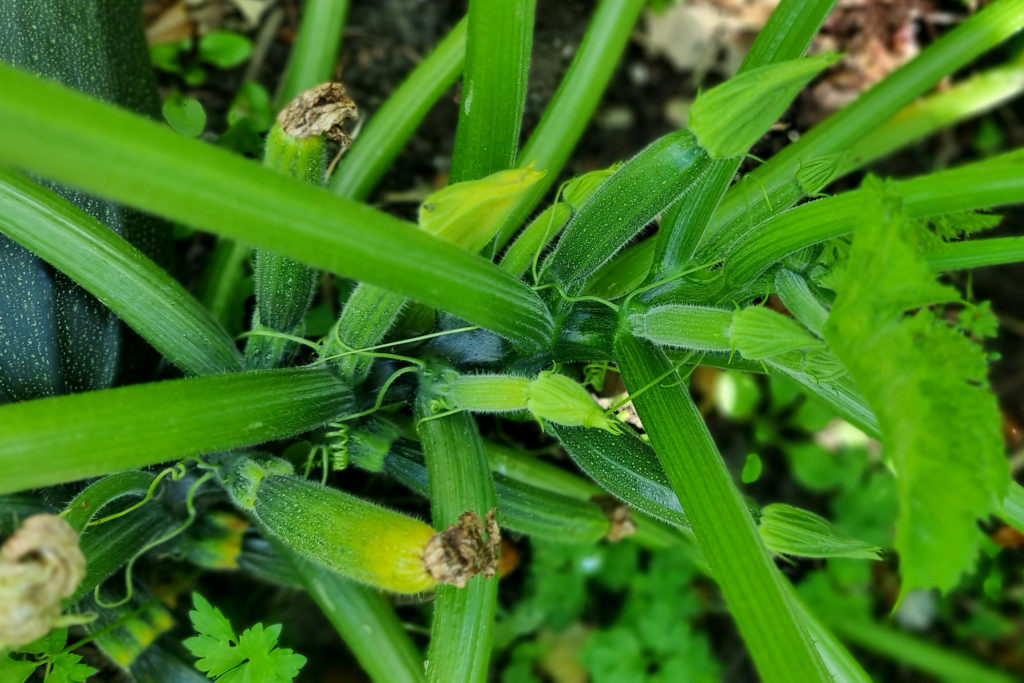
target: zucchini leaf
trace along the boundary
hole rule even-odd
[[[895,544],[900,557],[903,595],[915,588],[952,589],[962,572],[972,568],[981,538],[976,520],[998,511],[1009,485],[1008,468],[1003,452],[998,405],[988,386],[986,355],[981,347],[943,314],[949,304],[973,310],[953,287],[937,283],[924,254],[938,238],[921,224],[905,218],[900,199],[876,180],[868,180],[858,228],[843,272],[838,275],[838,295],[824,329],[826,339],[850,373],[877,416],[885,449],[898,474],[899,515]]]

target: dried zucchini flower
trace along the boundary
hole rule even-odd
[[[79,547],[77,534],[61,517],[50,514],[40,514],[27,518],[13,535],[9,537],[0,549],[0,650],[11,648],[26,644],[48,633],[59,619],[62,599],[73,594],[85,574],[85,559]]]

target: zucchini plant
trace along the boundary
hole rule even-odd
[[[847,642],[928,672],[1002,681],[1010,675],[890,627],[864,633],[816,607],[815,594],[782,570],[799,559],[898,565],[899,585],[882,607],[890,611],[928,590],[952,592],[992,549],[980,527],[996,517],[1024,534],[1024,489],[1012,482],[984,342],[998,331],[991,307],[951,284],[949,272],[1024,261],[1024,237],[976,237],[1000,221],[991,209],[1024,202],[1024,149],[910,178],[853,177],[867,164],[1021,91],[1020,59],[974,77],[962,72],[1024,28],[1024,1],[990,2],[847,106],[738,178],[744,160],[808,84],[839,58],[805,55],[835,0],[781,0],[734,77],[698,94],[687,123],[608,168],[569,178],[566,166],[619,62],[644,0],[601,0],[544,116],[519,145],[537,11],[535,0],[469,0],[466,16],[358,128],[357,106],[333,78],[348,2],[308,0],[260,161],[185,135],[154,119],[157,95],[136,4],[130,0],[0,3],[0,538],[0,678],[82,680],[96,670],[75,654],[87,643],[139,680],[291,680],[325,664],[305,657],[302,639],[277,625],[235,631],[206,575],[230,569],[309,596],[374,681],[486,681],[515,629],[501,587],[516,550],[507,540],[529,537],[540,561],[559,542],[612,557],[611,543],[683,563],[724,605],[762,681],[869,681]],[[789,383],[880,444],[896,503],[882,540],[856,538],[779,490],[769,500],[748,498],[694,398],[694,381],[707,367]],[[366,202],[434,102],[462,79],[448,186],[424,198],[415,223]],[[236,288],[251,254],[255,285],[248,330],[238,339],[181,279],[170,256],[172,222],[220,237],[205,276],[215,289]],[[395,609],[396,597],[425,605],[414,640]],[[636,577],[665,573],[659,558],[625,582],[638,604],[653,590]],[[146,563],[157,556],[181,563],[169,582]],[[190,624],[172,605],[198,585]],[[588,648],[596,681],[616,667]],[[887,632],[904,637],[908,654],[884,645]],[[959,99],[930,90],[951,76]],[[664,628],[689,628],[683,609]],[[534,456],[538,443],[561,462]]]

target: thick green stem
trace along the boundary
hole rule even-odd
[[[521,168],[533,163],[535,169],[548,173],[509,208],[503,227],[495,239],[495,250],[502,249],[554,183],[589,122],[618,63],[634,25],[645,3],[641,0],[601,0],[590,22],[586,33],[566,74],[548,105],[540,121],[519,153],[516,162]]]
[[[827,623],[844,641],[945,681],[964,683],[1009,683],[1018,679],[1014,676],[991,668],[964,655],[895,628],[865,619],[853,619],[833,618]]]
[[[937,271],[968,269],[980,267],[1016,263],[1024,261],[1024,237],[1003,237],[950,243],[943,250],[926,254],[926,259],[930,267]]]
[[[842,176],[915,141],[920,140],[962,121],[990,110],[1019,95],[1024,88],[1024,52],[1013,63],[979,73],[925,98],[912,102],[854,144],[844,156],[838,170],[837,176]]]
[[[306,0],[303,4],[303,12],[297,37],[275,100],[279,110],[301,92],[332,79],[336,65],[350,0]]]
[[[515,162],[529,70],[536,0],[469,0],[468,35],[459,120],[457,128],[450,175],[451,183],[482,178],[493,173],[511,168]]]
[[[794,251],[851,232],[859,221],[862,191],[858,190],[799,206],[773,217],[731,247],[722,275],[726,292],[732,292],[751,282],[768,267]],[[997,158],[897,183],[894,188],[903,196],[907,215],[916,218],[985,208],[1024,201],[1024,157],[1017,151]]]
[[[422,418],[434,417],[428,378],[424,378],[416,405],[416,416],[421,420],[418,427],[432,489],[431,512],[435,528],[442,529],[457,522],[462,512],[473,511],[482,519],[496,504],[496,497],[483,444],[472,416],[464,412],[428,420]],[[497,594],[497,579],[478,576],[469,581],[464,589],[442,584],[437,587],[427,665],[427,680],[442,683],[458,680],[472,683],[486,680],[490,656]]]
[[[661,463],[686,513],[694,532],[760,674],[764,681],[830,681],[829,675],[805,627],[801,623],[788,586],[771,559],[709,433],[686,388],[677,382],[664,383],[663,377],[673,366],[657,347],[621,333],[616,337],[615,354],[624,380]],[[650,387],[640,394],[640,387]]]

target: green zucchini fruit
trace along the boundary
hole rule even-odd
[[[255,481],[255,496],[248,511],[266,535],[299,556],[366,585],[401,593],[417,593],[431,589],[436,583],[424,564],[425,548],[435,532],[424,522],[332,488],[294,476],[272,474]],[[244,509],[246,501],[237,500]]]
[[[271,251],[261,249],[256,251],[253,267],[255,284],[256,306],[253,323],[253,330],[263,328],[290,335],[300,334],[303,319],[312,304],[320,274],[313,268]],[[264,165],[286,175],[302,179],[316,185],[322,185],[326,168],[326,146],[322,135],[302,138],[294,137],[284,130],[280,123],[275,123],[268,136],[265,149]],[[247,363],[251,369],[269,369],[285,365],[296,348],[295,342],[277,337],[256,335],[250,338],[246,348]]]
[[[653,142],[609,176],[594,192],[589,199],[570,219],[555,249],[545,262],[541,280],[555,283],[570,295],[578,295],[583,289],[589,277],[623,247],[647,224],[686,193],[709,167],[710,159],[690,131],[682,130],[666,135]]]
[[[116,316],[74,283],[0,235],[0,353],[0,400],[24,400],[62,393],[103,388],[114,383],[120,354],[120,329]],[[45,2],[34,0],[0,0],[0,60],[32,71],[94,96],[147,115],[156,115],[159,109],[138,3],[134,0],[89,0]],[[54,189],[155,258],[166,248],[166,234],[149,218],[77,191]]]
[[[332,359],[329,366],[343,381],[356,386],[368,377],[375,356],[364,354],[339,355],[352,350],[376,345],[384,336],[398,317],[406,301],[405,297],[372,285],[362,283],[357,286],[348,300],[324,348],[324,357]]]
[[[0,402],[16,401],[48,396],[64,392],[55,338],[56,334],[53,305],[53,280],[47,265],[26,249],[4,235],[0,235]]]

